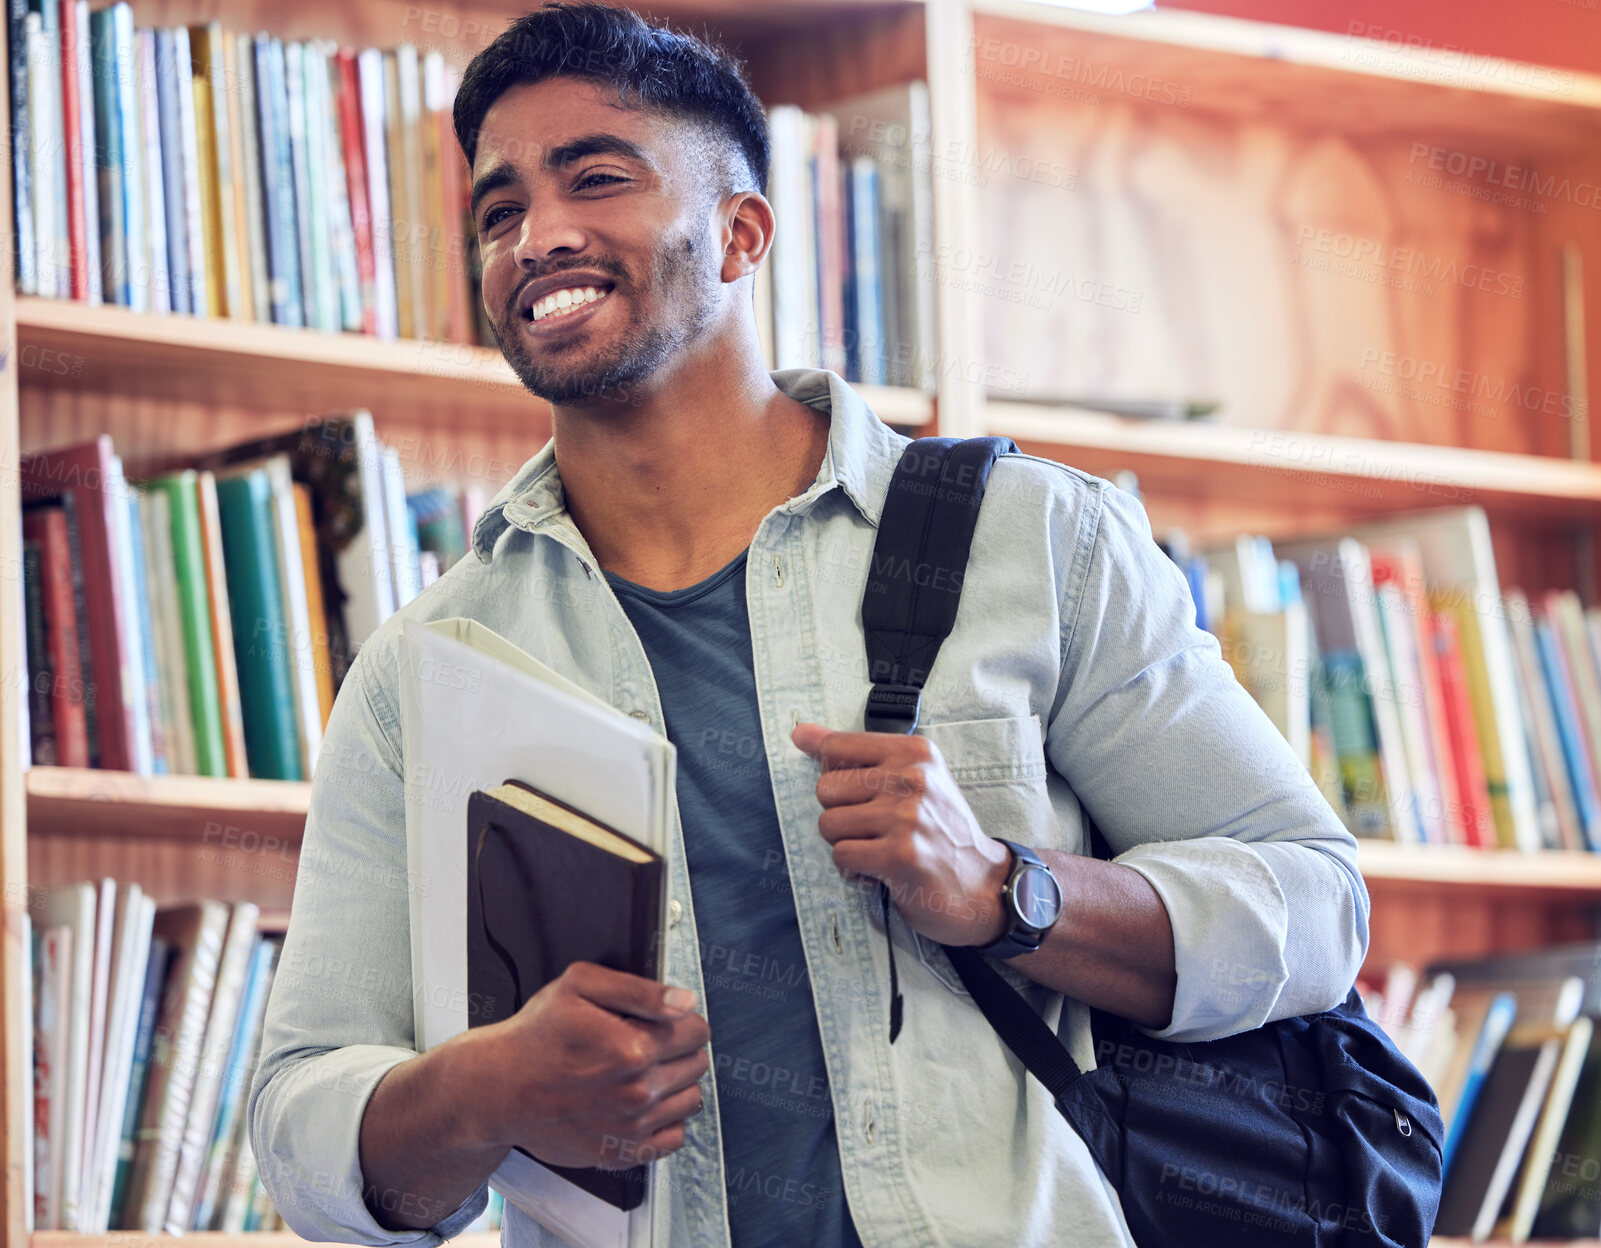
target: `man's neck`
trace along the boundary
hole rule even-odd
[[[826,452],[830,417],[787,397],[771,382],[752,334],[750,342],[690,353],[652,378],[650,387],[625,403],[553,410],[557,465],[568,511],[603,569],[650,588],[674,589],[693,584],[726,565],[747,546],[766,513],[806,489],[815,479]]]

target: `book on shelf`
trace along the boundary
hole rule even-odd
[[[1437,1091],[1447,1134],[1445,1176],[1438,1232],[1482,1239],[1490,1235],[1515,1243],[1540,1238],[1594,1238],[1601,1233],[1601,1152],[1601,1045],[1594,1025],[1601,1016],[1601,942],[1587,941],[1485,957],[1440,960],[1423,969],[1400,965],[1368,969],[1359,985],[1364,1000]],[[1419,986],[1406,1006],[1392,986],[1398,981]],[[1368,981],[1383,973],[1383,984]]]
[[[1483,509],[1468,507],[1399,515],[1328,539],[1273,543],[1256,536],[1193,551],[1180,533],[1163,543],[1191,586],[1199,623],[1218,636],[1224,657],[1307,764],[1354,834],[1422,845],[1451,844],[1477,848],[1597,850],[1601,839],[1601,609],[1584,607],[1571,589],[1531,597],[1499,582]],[[1272,584],[1287,562],[1299,570],[1299,594]]]
[[[53,888],[26,943],[27,1038],[32,1054],[32,1108],[25,1195],[33,1229],[83,1233],[274,1229],[283,1223],[259,1184],[247,1137],[244,1103],[259,1060],[262,1022],[281,947],[280,936],[260,930],[258,907],[248,902],[198,901],[159,905],[137,882],[107,879]]]
[[[129,484],[109,439],[23,458],[24,658],[30,681],[28,741],[31,761],[66,766],[100,766],[142,773],[309,779],[335,695],[355,650],[380,623],[464,554],[473,524],[484,506],[486,486],[434,484],[408,490],[399,456],[377,439],[369,414],[359,411],[215,451]]]
[[[437,49],[344,49],[326,38],[297,41],[227,30],[216,20],[178,27],[137,27],[127,2],[91,10],[86,0],[18,1],[8,11],[14,152],[13,177],[17,290],[162,314],[179,313],[375,335],[476,343],[473,227],[467,210],[468,176],[451,121],[458,72]]]

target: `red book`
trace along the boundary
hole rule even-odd
[[[25,539],[40,545],[40,588],[43,602],[52,676],[49,699],[56,740],[56,762],[63,767],[89,767],[89,754],[82,659],[73,592],[70,546],[65,512],[59,507],[29,508],[23,512],[23,532]]]
[[[362,294],[363,331],[371,336],[377,333],[376,306],[376,277],[371,218],[367,193],[368,179],[365,163],[356,52],[342,47],[338,53],[339,81],[339,125],[348,185],[348,195],[357,250],[359,280]]]
[[[1494,849],[1497,845],[1489,794],[1455,619],[1445,613],[1430,610],[1428,614],[1431,641],[1437,662],[1444,714],[1456,777],[1456,796],[1468,845]]]
[[[131,770],[135,684],[132,672],[124,682],[128,621],[117,583],[114,558],[116,526],[115,509],[127,507],[122,491],[106,486],[121,479],[113,467],[112,437],[104,434],[91,443],[21,457],[20,480],[23,503],[70,496],[76,511],[81,572],[88,624],[86,684],[94,710],[101,768]],[[140,679],[138,696],[144,696]]]
[[[82,168],[83,163],[78,64],[77,27],[73,0],[59,0],[60,55],[62,74],[62,100],[71,278],[71,298],[87,302],[88,292],[86,222]]]

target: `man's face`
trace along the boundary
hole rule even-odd
[[[721,230],[715,217],[717,172],[704,159],[705,143],[684,123],[611,103],[607,88],[578,78],[558,78],[511,88],[485,114],[473,169],[474,219],[481,245],[483,300],[500,348],[527,389],[555,404],[570,405],[620,398],[663,366],[711,322],[721,292]]]

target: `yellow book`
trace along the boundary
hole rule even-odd
[[[297,481],[293,486],[298,531],[300,540],[310,626],[310,645],[314,668],[321,723],[325,731],[332,710],[334,695],[327,627],[312,509],[310,487]]]
[[[242,71],[237,59],[237,40],[229,34],[221,38],[227,112],[229,161],[233,176],[229,179],[233,213],[233,237],[227,241],[238,271],[238,300],[230,303],[230,315],[241,319],[254,320],[255,296],[250,250],[249,206],[245,188],[246,164],[244,126],[255,122],[242,112],[240,75]]]
[[[429,52],[423,64],[424,108],[416,128],[420,138],[423,212],[427,230],[427,316],[426,337],[434,341],[450,341],[450,255],[441,158],[441,129],[438,123],[439,97],[443,89],[444,67],[442,53]]]
[[[224,262],[222,252],[220,209],[212,83],[204,67],[207,42],[203,27],[191,28],[191,54],[194,64],[192,80],[197,146],[198,172],[206,273],[204,314],[214,316],[227,316]]]
[[[1429,595],[1433,609],[1448,613],[1457,621],[1462,662],[1483,762],[1498,847],[1514,849],[1518,846],[1509,795],[1506,769],[1490,686],[1479,620],[1470,596],[1459,591],[1446,590]]]
[[[232,127],[230,123],[230,98],[236,94],[227,66],[221,23],[190,26],[196,100],[197,134],[205,205],[206,186],[210,188],[209,205],[205,206],[208,276],[216,293],[211,314],[239,319],[245,315],[241,297],[240,249],[235,190]]]

